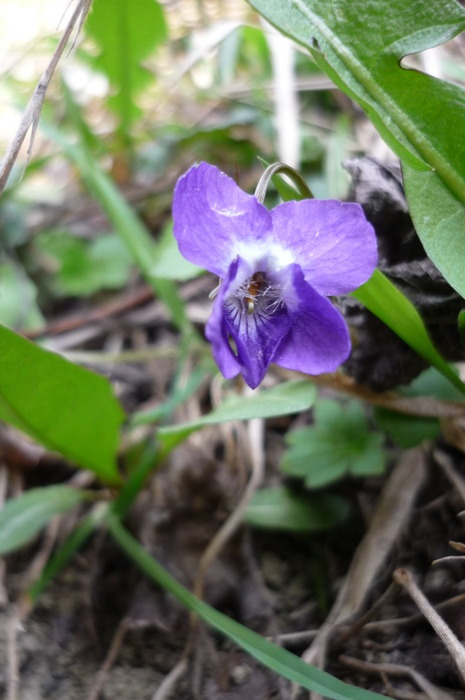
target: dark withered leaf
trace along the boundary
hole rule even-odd
[[[454,361],[465,359],[465,349],[460,339],[457,317],[465,302],[445,280],[439,271],[427,256],[413,226],[404,193],[400,168],[396,166],[386,165],[369,156],[347,160],[343,164],[352,179],[352,191],[349,198],[361,204],[369,221],[373,224],[378,239],[379,259],[379,268],[409,299],[421,314],[433,342],[447,360]],[[409,383],[426,367],[426,363],[386,326],[354,299],[350,298],[343,303],[343,312],[353,330],[353,351],[345,367],[347,372],[358,381],[376,390],[387,390],[399,385]]]

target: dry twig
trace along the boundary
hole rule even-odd
[[[465,682],[465,648],[445,622],[431,605],[423,593],[416,584],[410,572],[405,569],[397,569],[394,573],[394,580],[404,587],[415,602],[420,610],[436,632],[448,650],[459,672],[462,681]]]
[[[50,81],[74,29],[77,24],[77,33],[78,35],[92,4],[92,0],[79,0],[76,8],[66,27],[48,66],[42,75],[28,104],[18,129],[6,154],[0,165],[0,196],[4,190],[9,176],[28,132],[31,128],[30,139],[27,154],[27,161],[29,161],[39,121],[40,115]]]
[[[421,674],[410,667],[398,664],[384,663],[380,664],[366,661],[343,655],[340,655],[339,661],[349,667],[364,672],[362,673],[388,675],[402,677],[410,677],[425,694],[431,700],[452,700],[452,696],[434,685]]]

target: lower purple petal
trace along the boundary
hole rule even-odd
[[[245,304],[240,303],[241,300],[234,297],[233,291],[237,284],[237,278],[243,274],[244,262],[239,258],[231,264],[227,278],[223,281],[216,299],[212,315],[207,323],[206,336],[211,343],[215,360],[226,379],[234,376],[240,371],[249,387],[255,388],[262,380],[282,340],[289,331],[291,320],[285,304],[276,304],[271,314],[257,308],[249,314]],[[237,350],[234,352],[231,346],[232,340]]]
[[[241,370],[241,366],[230,345],[228,331],[224,318],[224,312],[223,307],[225,291],[229,288],[231,280],[237,275],[238,260],[231,264],[226,278],[223,281],[220,286],[213,306],[212,313],[205,328],[205,335],[208,341],[211,343],[213,356],[220,370],[226,379],[230,379],[236,376]]]
[[[292,273],[293,277],[293,286],[296,296],[296,305],[289,310],[291,320],[290,331],[274,355],[273,362],[285,368],[315,375],[327,372],[333,372],[345,361],[350,353],[351,347],[348,329],[342,316],[328,300],[320,295],[305,281],[302,271],[299,266],[295,265]]]

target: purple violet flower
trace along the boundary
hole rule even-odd
[[[348,330],[344,318],[325,297],[349,293],[369,279],[377,263],[377,251],[375,234],[360,205],[332,200],[306,200],[285,202],[270,210],[239,188],[233,180],[212,165],[203,162],[190,168],[179,180],[175,188],[173,204],[174,231],[181,253],[185,258],[219,276],[221,280],[205,333],[212,346],[213,355],[223,375],[229,379],[241,373],[249,386],[255,388],[262,380],[270,363],[312,375],[334,371],[347,359],[351,348]]]

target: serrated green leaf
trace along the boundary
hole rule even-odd
[[[31,540],[47,523],[52,517],[70,510],[84,500],[85,496],[84,492],[62,485],[28,490],[19,497],[7,501],[0,510],[0,556],[19,548]]]
[[[227,398],[220,406],[198,420],[183,424],[164,427],[159,430],[157,436],[164,446],[164,450],[170,450],[195,431],[207,425],[215,424],[233,420],[247,420],[255,418],[266,418],[301,412],[312,406],[316,396],[316,389],[310,382],[303,380],[285,382],[268,390],[256,390],[251,396],[234,395]]]
[[[381,430],[385,431],[392,441],[397,445],[405,449],[409,449],[416,446],[427,440],[435,440],[440,434],[440,427],[439,422],[436,418],[420,417],[416,417],[403,414],[378,407],[374,409],[373,416],[375,423]]]
[[[288,475],[304,478],[306,485],[312,488],[323,486],[336,480],[349,473],[355,476],[368,476],[382,473],[385,465],[385,458],[382,448],[383,439],[381,435],[370,432],[360,402],[350,401],[343,405],[328,399],[321,399],[316,405],[314,412],[314,425],[289,432],[285,439],[289,446],[284,454],[281,464],[282,471]]]
[[[255,493],[245,513],[246,522],[253,526],[268,529],[278,529],[296,532],[312,532],[330,528],[340,523],[346,519],[349,513],[349,506],[346,500],[341,497],[329,494],[321,494],[316,498],[303,494],[299,494],[283,486],[260,489]]]
[[[121,481],[116,466],[116,457],[119,440],[119,431],[123,418],[123,412],[106,379],[71,363],[54,353],[47,351],[0,325],[0,419],[21,430],[46,447],[57,452],[78,465],[94,472],[104,481],[116,484]]]
[[[403,161],[407,195],[416,229],[428,254],[454,288],[465,297],[465,278],[463,274],[465,255],[465,230],[463,226],[465,197],[465,160],[463,156],[463,140],[465,117],[465,92],[462,88],[417,71],[402,67],[401,59],[408,54],[419,52],[447,41],[465,29],[465,11],[453,0],[438,0],[433,4],[426,0],[409,3],[402,0],[338,0],[330,3],[323,0],[248,0],[257,10],[281,31],[308,48],[317,63],[339,87],[362,107],[385,140]]]
[[[121,120],[121,132],[127,132],[131,123],[142,112],[135,102],[137,96],[155,77],[143,66],[143,62],[168,35],[162,6],[155,0],[94,0],[85,28],[87,35],[97,43],[100,51],[96,57],[88,56],[89,62],[107,76],[114,91],[110,104]]]

